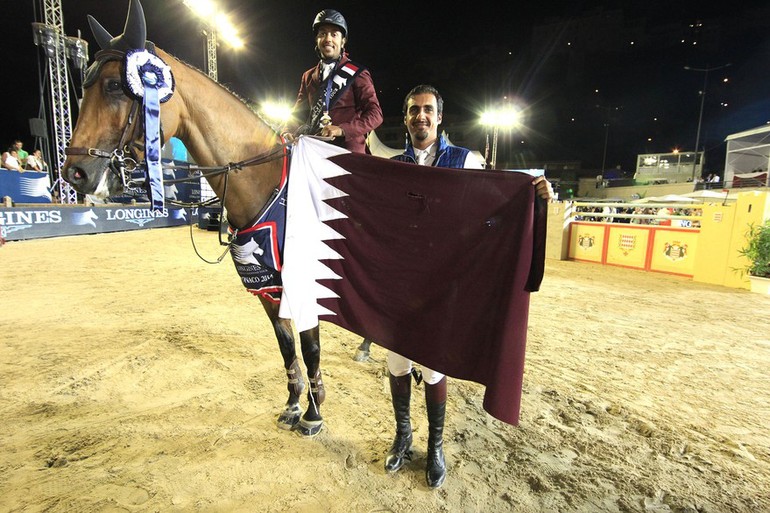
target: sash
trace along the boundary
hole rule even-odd
[[[317,133],[322,127],[321,122],[321,118],[325,112],[329,112],[342,95],[351,85],[359,73],[367,68],[358,65],[348,60],[343,66],[337,66],[325,81],[321,82],[317,97],[310,111],[308,124],[311,128],[311,133]]]

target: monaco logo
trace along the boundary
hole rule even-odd
[[[621,234],[619,238],[619,248],[625,257],[636,248],[636,235],[625,234]]]
[[[595,236],[583,234],[578,234],[578,245],[585,250],[587,250],[593,247],[595,242]]]
[[[687,245],[683,244],[679,241],[675,241],[670,243],[666,241],[664,248],[664,253],[666,257],[673,261],[676,261],[685,258],[687,254]]]

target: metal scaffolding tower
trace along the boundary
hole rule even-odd
[[[61,176],[61,170],[66,158],[65,149],[69,143],[72,133],[72,125],[70,104],[69,75],[67,64],[66,45],[66,39],[64,31],[61,0],[43,0],[44,23],[54,29],[54,48],[53,55],[49,55],[48,62],[48,73],[51,97],[51,119],[53,128],[55,157],[54,170],[62,203],[73,204],[77,202],[77,193]]]
[[[217,59],[217,38],[216,29],[212,27],[207,27],[204,31],[206,38],[206,48],[207,50],[206,57],[207,72],[209,77],[218,82]]]

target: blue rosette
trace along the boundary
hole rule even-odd
[[[160,211],[164,210],[164,192],[161,159],[160,114],[160,104],[169,100],[174,93],[174,79],[170,67],[158,56],[144,49],[139,49],[126,52],[124,67],[124,86],[128,95],[138,101],[142,101],[144,117],[145,145],[145,158],[147,170],[148,190],[153,210]]]

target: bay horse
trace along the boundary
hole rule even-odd
[[[137,100],[130,97],[126,88],[125,55],[135,49],[148,49],[170,67],[175,88],[174,94],[160,107],[160,119],[162,143],[173,137],[180,138],[199,166],[226,166],[230,163],[247,161],[255,164],[206,177],[213,190],[223,203],[230,225],[238,230],[247,227],[256,219],[284,177],[283,159],[253,158],[257,156],[282,155],[284,150],[280,136],[239,98],[203,73],[146,41],[146,20],[139,0],[131,0],[123,33],[115,38],[89,15],[89,24],[101,49],[86,74],[83,100],[62,171],[62,177],[79,192],[103,198],[122,192],[125,180],[120,164],[127,157],[139,163],[144,156],[142,116],[137,114]],[[265,296],[258,296],[273,326],[288,379],[288,399],[277,420],[279,428],[295,430],[303,436],[315,436],[324,424],[319,408],[325,397],[320,368],[320,344],[318,327],[299,333],[301,350],[310,386],[307,392],[308,405],[304,414],[299,402],[305,386],[296,352],[291,320],[279,318],[278,302]]]

